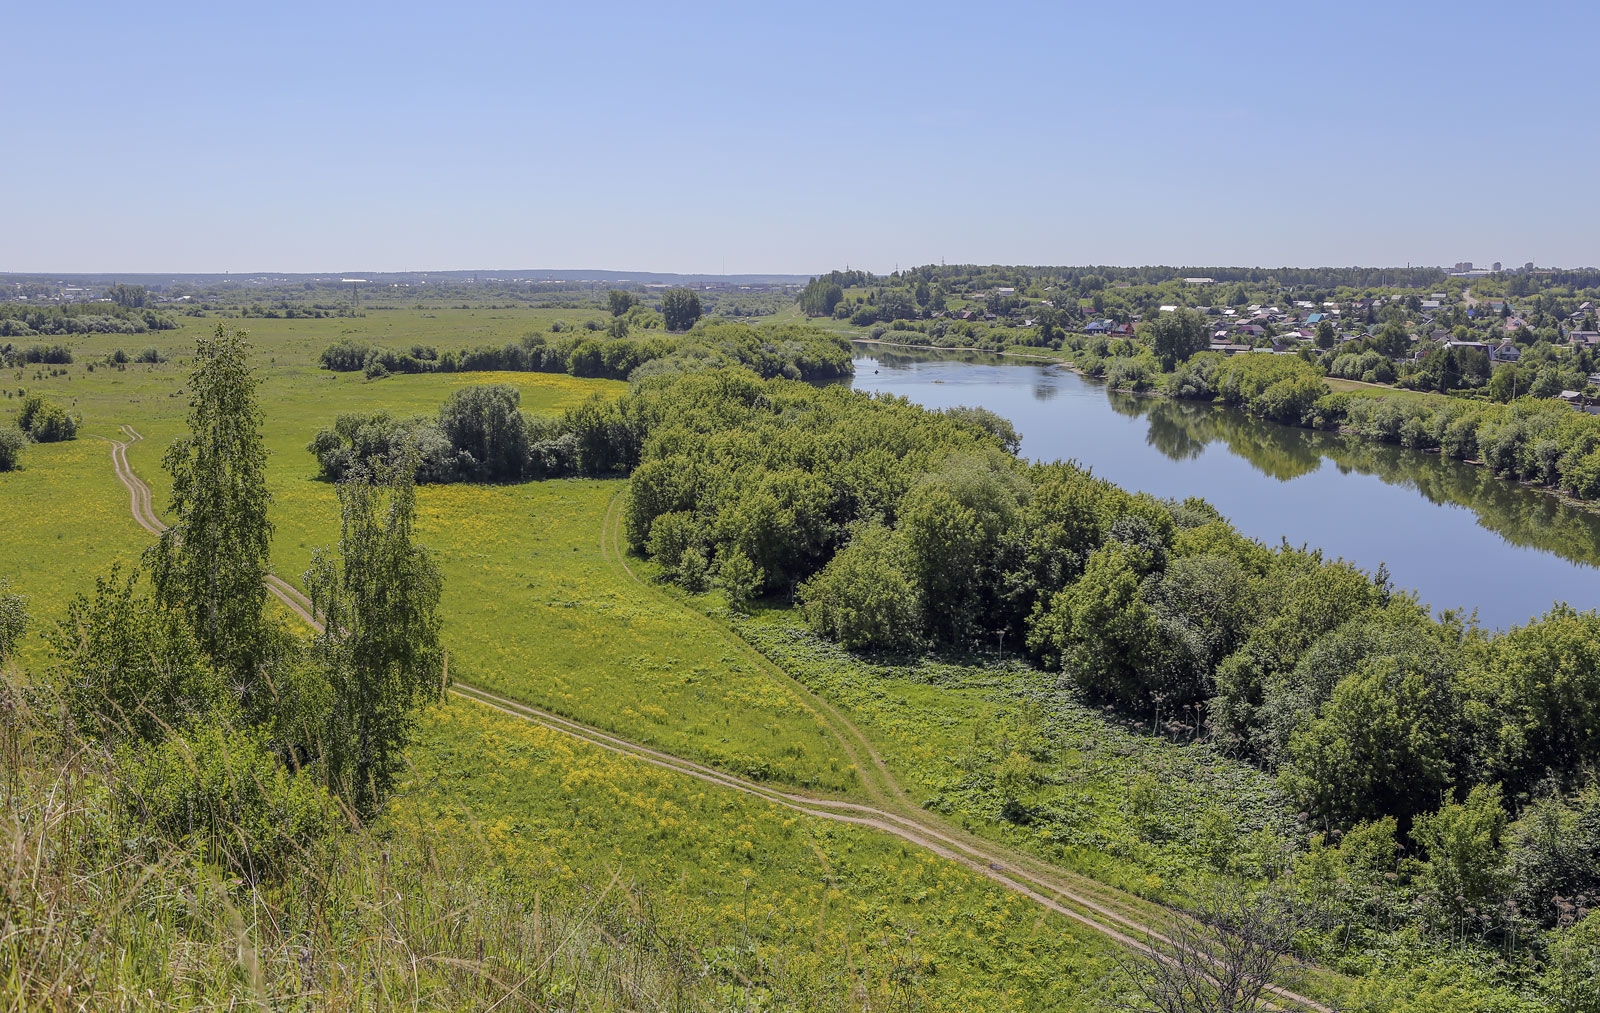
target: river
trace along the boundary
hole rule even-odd
[[[1583,610],[1600,605],[1600,515],[1541,492],[1496,479],[1487,470],[1426,453],[1266,422],[1230,408],[1117,393],[1060,366],[980,353],[935,352],[856,343],[854,389],[897,394],[930,408],[979,405],[1011,419],[1022,437],[1022,455],[1037,460],[1072,459],[1120,486],[1166,498],[1203,497],[1245,533],[1269,543],[1307,544],[1371,570],[1386,564],[1396,587],[1412,590],[1436,609],[1476,610],[1481,625],[1497,629],[1524,622],[1563,600]]]

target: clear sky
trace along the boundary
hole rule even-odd
[[[594,268],[691,272],[814,272],[847,265],[883,271],[927,262],[1290,265],[1509,263],[1600,264],[1600,83],[1594,58],[1600,2],[1387,2],[771,3],[169,3],[151,3],[12,4],[1,17],[0,270],[190,272]]]

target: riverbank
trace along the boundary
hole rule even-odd
[[[1407,447],[1397,442],[1374,438],[1347,424],[1325,429],[1299,422],[1293,423],[1276,420],[1265,420],[1292,428],[1315,432],[1328,432],[1377,445],[1439,456],[1443,459],[1477,468],[1488,468],[1490,464],[1478,457],[1466,458],[1445,454],[1442,447]],[[1542,494],[1566,505],[1600,517],[1600,499],[1585,499],[1563,488],[1492,472],[1494,479],[1508,486]],[[1223,405],[1214,399],[1181,398],[1156,389],[1140,391],[1110,385],[1104,379],[1090,375],[1069,360],[1059,363],[1084,379],[1099,383],[1108,390],[1139,397],[1149,397],[1184,403],[1218,407],[1243,407]],[[1329,383],[1330,393],[1353,393],[1372,400],[1419,401],[1427,402],[1459,400],[1443,395],[1363,384],[1377,389],[1369,394],[1363,391],[1339,390]]]

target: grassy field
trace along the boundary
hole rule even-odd
[[[419,490],[419,538],[438,555],[445,582],[445,640],[456,676],[642,741],[753,776],[777,778],[801,786],[844,790],[855,782],[847,763],[830,753],[820,725],[789,695],[734,660],[716,633],[640,602],[631,581],[612,572],[600,553],[602,524],[620,482],[563,481],[504,486],[450,485]],[[24,660],[42,659],[42,632],[112,559],[133,563],[148,540],[128,516],[126,494],[112,475],[105,438],[122,437],[118,425],[130,424],[147,438],[129,449],[130,464],[153,486],[158,513],[164,511],[169,480],[159,462],[165,446],[182,432],[186,405],[180,393],[187,369],[177,354],[167,364],[87,371],[84,354],[66,375],[28,384],[72,405],[86,419],[85,436],[73,442],[28,447],[24,469],[7,475],[2,490],[43,509],[21,511],[0,542],[10,562],[3,571],[32,597],[33,634],[24,646]],[[432,413],[453,388],[474,383],[509,383],[520,389],[525,410],[544,414],[625,389],[622,383],[542,373],[403,374],[376,381],[309,368],[274,341],[253,335],[261,362],[275,571],[297,585],[316,547],[333,544],[339,535],[335,487],[321,479],[305,443],[340,412],[383,409],[400,415]],[[343,328],[348,320],[263,322]]]
[[[892,770],[918,803],[952,817],[964,827],[1131,892],[1165,901],[1180,897],[1182,880],[1221,871],[1210,859],[1215,855],[1264,861],[1294,827],[1293,815],[1266,775],[1247,764],[1223,758],[1176,726],[1168,736],[1153,735],[1144,723],[1121,725],[1055,687],[1055,678],[1010,658],[978,657],[951,659],[858,656],[810,634],[791,608],[768,608],[729,618],[742,637],[803,682],[844,708],[878,745]]]
[[[782,979],[857,990],[864,1003],[960,1009],[1093,1009],[1108,1000],[1110,963],[1104,941],[962,867],[872,830],[837,826],[641,764],[460,700],[429,714],[410,756],[413,770],[394,807],[395,828],[423,827],[480,841],[484,870],[507,869],[571,898],[617,877],[697,919],[692,932],[733,981],[782,965]],[[419,490],[418,537],[438,558],[444,578],[444,637],[453,676],[627,737],[749,777],[857,797],[862,786],[836,732],[808,700],[711,618],[637,582],[603,544],[621,481],[564,480],[503,486],[448,485]],[[741,634],[817,694],[848,710],[914,797],[969,828],[1148,896],[1162,896],[1183,867],[1172,857],[1193,841],[1194,814],[1216,806],[1247,809],[1265,795],[1211,759],[1055,705],[1046,721],[1038,681],[1010,665],[868,665],[800,635],[793,614],[780,610],[734,620]],[[105,443],[130,424],[146,437],[128,455],[166,509],[162,451],[184,428],[185,347],[216,321],[187,321],[184,332],[84,339],[71,367],[15,370],[11,389],[47,390],[85,418],[80,440],[27,448],[22,470],[0,476],[0,571],[30,597],[34,622],[21,659],[32,667],[45,661],[41,632],[114,561],[133,562],[150,538],[133,523]],[[261,374],[277,573],[297,584],[314,548],[337,540],[337,498],[304,445],[344,410],[432,413],[455,386],[512,382],[529,412],[554,412],[624,385],[551,374],[439,374],[367,379],[315,369],[315,353],[339,338],[458,347],[519,336],[550,311],[390,311],[364,319],[248,320]],[[1030,758],[1022,804],[1038,816],[1021,822],[1000,813],[996,766],[1019,749]],[[172,357],[162,365],[88,366],[118,346],[133,351],[150,343]],[[1178,827],[1173,836],[1154,835],[1126,817],[1145,804]],[[1251,810],[1240,818],[1254,826],[1268,818]]]
[[[820,823],[765,802],[710,787],[461,701],[435,712],[413,754],[415,790],[396,801],[393,820],[478,839],[485,864],[549,883],[552,893],[591,890],[616,875],[688,921],[691,936],[704,942],[706,961],[733,981],[742,976],[758,983],[780,968],[787,979],[815,983],[834,995],[817,1003],[830,1006],[843,991],[903,1008],[1085,1010],[1104,1008],[1114,984],[1108,946],[1099,936],[1035,909],[1031,902],[951,863],[872,831]]]

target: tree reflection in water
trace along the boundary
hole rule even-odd
[[[1284,482],[1318,470],[1326,457],[1343,471],[1371,475],[1388,484],[1413,489],[1433,503],[1462,506],[1473,511],[1480,525],[1514,544],[1546,550],[1573,561],[1600,567],[1600,514],[1559,497],[1495,477],[1490,470],[1431,453],[1407,449],[1340,434],[1302,429],[1265,421],[1228,407],[1106,390],[1110,407],[1121,415],[1148,420],[1147,443],[1175,462],[1197,458],[1211,443],[1219,442],[1263,473]]]

